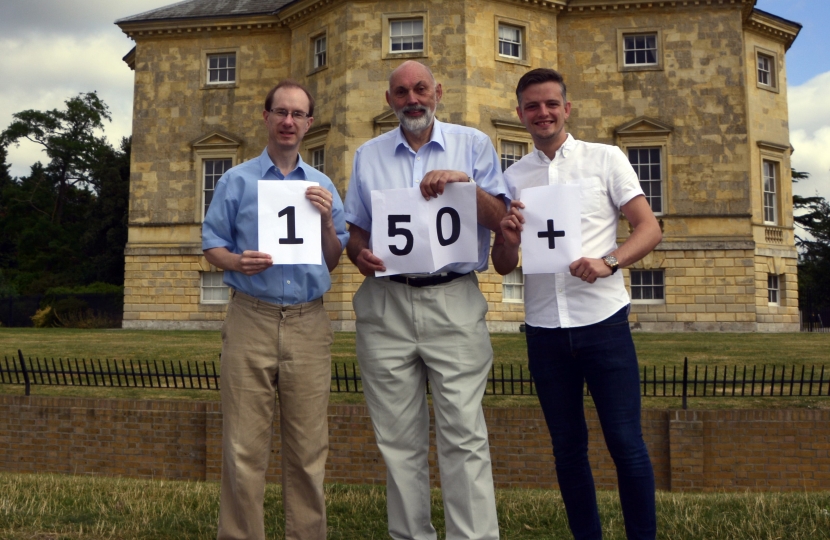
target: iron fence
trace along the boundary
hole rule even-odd
[[[155,361],[25,358],[21,350],[16,356],[5,356],[0,364],[0,384],[25,385],[26,396],[30,394],[31,386],[65,386],[202,390],[219,390],[220,375],[215,362],[185,362]],[[824,365],[779,366],[771,364],[735,366],[691,365],[686,358],[681,366],[643,366],[640,381],[643,398],[682,398],[684,408],[688,398],[705,397],[830,397],[830,369]],[[524,366],[493,365],[488,378],[485,394],[507,396],[536,395],[536,389],[532,376]],[[331,392],[348,393],[361,393],[363,389],[359,370],[355,364],[337,363],[333,366]],[[585,395],[591,395],[586,385]],[[428,380],[425,391],[430,392]]]

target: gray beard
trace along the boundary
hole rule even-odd
[[[434,116],[434,111],[422,106],[409,106],[403,108],[395,113],[402,127],[407,131],[414,133],[419,133],[430,127],[433,122]],[[403,113],[408,112],[413,112],[415,111],[422,111],[426,114],[418,118],[409,118]]]

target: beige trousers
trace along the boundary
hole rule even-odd
[[[286,537],[290,540],[322,540],[326,538],[326,517],[323,484],[328,447],[327,408],[331,382],[330,349],[333,338],[329,320],[321,299],[303,304],[283,306],[265,302],[235,290],[222,328],[221,393],[223,420],[223,459],[218,540],[241,539],[261,540],[265,539],[263,504],[266,472],[270,454],[276,390],[279,397],[280,431],[282,446],[282,479]]]
[[[478,288],[475,275],[471,274],[446,284],[419,288],[378,278],[366,278],[354,298],[357,331],[356,346],[365,396],[372,420],[378,445],[387,466],[387,505],[389,534],[395,540],[436,540],[436,531],[431,523],[428,456],[429,444],[429,414],[424,382],[429,379],[434,404],[438,457],[445,512],[447,540],[493,540],[499,538],[488,438],[481,403],[493,354],[485,321],[487,303]]]

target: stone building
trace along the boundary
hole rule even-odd
[[[227,168],[258,155],[267,142],[261,118],[263,96],[278,80],[290,77],[306,85],[316,97],[315,124],[303,143],[303,158],[326,173],[344,195],[355,150],[367,140],[398,125],[383,97],[389,72],[404,59],[417,59],[431,66],[445,93],[437,115],[443,120],[479,128],[490,136],[506,167],[532,148],[530,139],[516,118],[514,88],[520,76],[533,67],[553,67],[564,73],[574,110],[568,128],[578,139],[619,145],[630,158],[665,233],[658,249],[625,273],[633,300],[632,327],[649,331],[797,331],[798,318],[785,55],[802,26],[756,9],[754,0],[273,0],[191,0],[121,19],[116,23],[136,44],[124,60],[135,73],[129,233],[126,255],[124,328],[217,328],[223,319],[227,294],[219,272],[205,261],[200,248],[200,224],[215,183]],[[515,331],[523,318],[521,270],[503,278],[490,270],[479,277],[490,306],[488,318],[492,331]],[[363,278],[344,256],[325,301],[335,329],[354,329],[351,297]],[[620,242],[629,234],[624,220],[619,229]]]

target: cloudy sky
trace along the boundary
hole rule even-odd
[[[131,131],[133,73],[121,59],[134,45],[113,23],[116,19],[174,3],[176,0],[0,0],[0,130],[9,125],[13,113],[27,109],[43,110],[62,107],[65,100],[81,92],[95,90],[111,109],[112,121],[106,128],[107,137],[115,144]],[[756,7],[802,24],[804,28],[787,56],[791,142],[796,151],[793,155],[793,166],[798,170],[810,172],[812,179],[795,184],[796,193],[807,195],[820,194],[830,200],[830,99],[826,99],[830,78],[830,0],[758,0]],[[28,174],[30,166],[38,160],[46,161],[45,155],[33,143],[24,143],[8,152],[13,175],[22,176]]]

